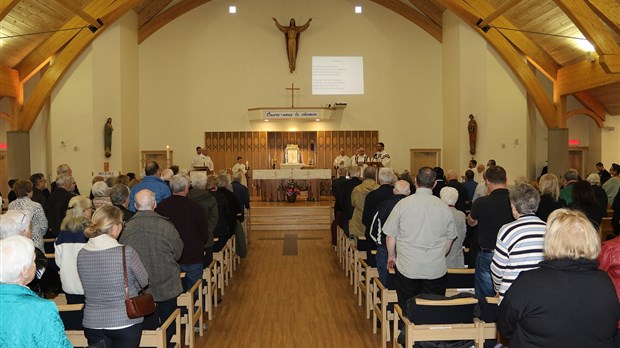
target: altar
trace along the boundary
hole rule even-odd
[[[285,201],[285,187],[289,181],[293,180],[308,191],[308,200],[315,201],[320,201],[321,186],[326,189],[331,189],[331,169],[267,169],[263,170],[257,169],[253,171],[253,179],[254,185],[257,189],[260,196],[263,201]]]

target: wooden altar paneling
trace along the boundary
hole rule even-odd
[[[357,148],[364,147],[367,155],[372,155],[375,150],[375,146],[378,141],[378,130],[340,130],[336,131],[322,130],[321,131],[281,132],[249,131],[214,132],[205,132],[205,140],[204,145],[213,161],[216,171],[231,168],[236,161],[236,156],[242,156],[250,165],[250,177],[252,169],[270,169],[274,160],[278,167],[283,160],[286,144],[298,144],[301,151],[302,161],[307,164],[312,160],[317,168],[332,168],[333,159],[338,156],[340,148],[343,147],[349,156],[353,156]]]

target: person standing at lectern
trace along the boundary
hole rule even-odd
[[[191,162],[191,167],[192,169],[196,169],[198,167],[203,167],[204,165],[205,159],[203,155],[202,154],[202,149],[199,145],[197,148],[196,146],[196,155],[193,156]]]
[[[204,162],[202,166],[205,167],[207,167],[210,172],[213,172],[214,170],[214,166],[213,162],[210,157],[207,153],[207,149],[205,148],[202,149],[202,154],[204,158]]]
[[[336,157],[333,163],[334,169],[345,168],[347,171],[351,166],[351,158],[347,156],[346,156],[344,148],[340,148],[339,156]]]
[[[373,161],[380,162],[381,162],[384,167],[390,167],[390,155],[385,151],[384,147],[384,143],[380,142],[376,145],[376,151],[374,155],[373,156]]]

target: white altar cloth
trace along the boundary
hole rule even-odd
[[[311,179],[331,179],[331,169],[259,169],[254,169],[252,175],[252,179],[257,180],[272,179],[279,179],[283,180],[290,179],[302,180]]]

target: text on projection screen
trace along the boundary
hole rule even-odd
[[[312,95],[357,95],[364,94],[363,57],[340,57],[312,56]]]

